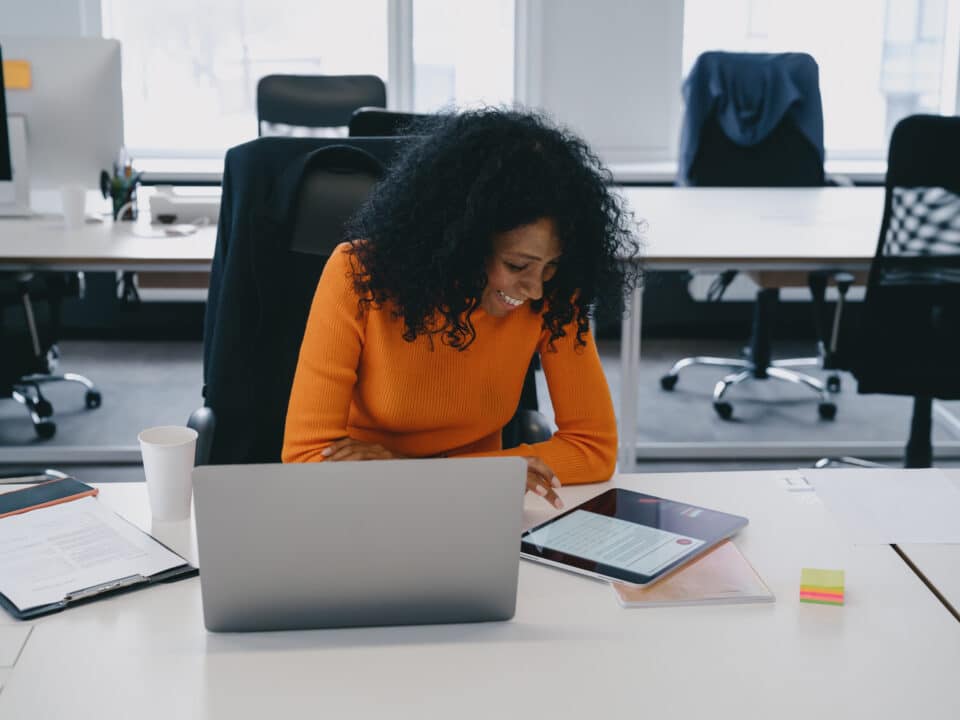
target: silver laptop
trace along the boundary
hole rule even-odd
[[[206,628],[212,631],[248,631],[508,620],[515,612],[526,466],[522,458],[405,460],[327,463],[202,466],[193,471],[196,521],[203,608]]]

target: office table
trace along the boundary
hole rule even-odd
[[[773,188],[715,188],[625,187],[618,190],[642,225],[644,241],[640,261],[650,270],[812,271],[822,269],[861,271],[868,269],[875,252],[883,211],[884,187]],[[662,443],[637,443],[637,388],[641,346],[642,290],[632,292],[622,322],[621,351],[620,447],[619,466],[621,473],[634,471],[637,457],[680,458],[791,458],[871,454],[880,451],[895,458],[901,456],[906,439],[894,442]],[[938,450],[960,451],[960,442],[938,442]],[[706,403],[702,412],[713,412]]]
[[[883,206],[883,188],[713,188],[621,187],[618,191],[645,226],[641,260],[650,270],[731,269],[765,271],[829,269],[863,270],[869,267],[876,246]],[[29,219],[0,218],[0,269],[30,269],[208,271],[215,247],[216,227],[207,225],[187,237],[143,237],[161,230],[144,222],[87,225],[76,231],[66,231],[57,216],[42,216]],[[785,458],[875,454],[879,451],[898,457],[905,441],[882,442],[674,443],[637,443],[637,391],[642,313],[641,290],[633,292],[622,320],[620,424],[620,470],[627,473],[636,468],[636,455],[661,458],[744,457]],[[136,449],[110,448],[97,450],[99,457],[127,460]],[[15,462],[35,462],[41,460],[33,448],[19,448]],[[937,442],[937,451],[960,451],[960,441]],[[935,403],[938,413],[947,412]]]
[[[960,718],[960,625],[889,546],[849,546],[815,495],[785,491],[780,472],[620,475],[615,484],[749,516],[751,523],[735,540],[777,596],[777,603],[623,610],[606,584],[522,560],[516,618],[506,623],[244,634],[209,634],[203,629],[199,580],[195,578],[98,601],[34,621],[33,630],[0,695],[0,717],[201,718],[323,717],[474,718],[507,717],[577,718],[594,717],[720,718],[765,717]],[[845,568],[847,597],[845,608],[798,603],[800,567]],[[150,528],[143,484],[103,485],[101,499],[144,528]],[[154,534],[181,552],[191,553],[190,522],[154,526]],[[540,498],[528,496],[524,516],[529,527],[554,513]],[[568,506],[607,489],[607,484],[561,489]]]
[[[899,548],[916,568],[936,589],[943,599],[953,610],[960,620],[960,544],[900,544]],[[955,472],[956,476],[960,476],[960,472]]]
[[[89,223],[75,230],[67,230],[59,216],[36,216],[29,218],[0,218],[0,270],[57,270],[105,271],[116,270],[147,271],[209,272],[216,239],[216,225],[200,226],[195,234],[183,236],[164,236],[164,227],[143,222],[115,222]]]
[[[152,225],[145,221],[88,223],[75,230],[65,228],[61,217],[54,215],[36,215],[29,218],[0,217],[0,271],[64,270],[69,271],[108,271],[209,272],[216,240],[216,225],[199,226],[196,232],[186,236],[166,236],[164,226]],[[44,464],[75,461],[90,462],[126,462],[139,460],[139,451],[135,448],[104,446],[93,447],[31,446],[1,449],[4,462]]]

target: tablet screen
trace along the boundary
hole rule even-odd
[[[712,547],[748,523],[746,518],[622,489],[612,489],[523,534],[522,551],[526,556],[606,578],[634,584],[647,584]]]

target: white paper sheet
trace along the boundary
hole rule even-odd
[[[855,544],[930,543],[960,543],[960,483],[955,483],[939,470],[871,469],[852,468],[805,471],[805,476],[812,484],[829,511],[839,519]]]
[[[121,518],[93,497],[89,497],[0,519],[0,590],[22,610],[62,600],[66,595],[135,575],[149,576],[184,564],[183,559]]]

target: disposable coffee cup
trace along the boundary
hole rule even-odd
[[[194,466],[196,444],[198,435],[195,430],[182,426],[160,426],[144,430],[138,435],[142,456],[148,494],[153,518],[165,521],[177,521],[189,518],[192,492],[192,470]]]
[[[77,229],[83,226],[85,221],[86,199],[86,189],[80,185],[66,185],[61,188],[62,211],[64,220],[65,227],[69,229]]]

